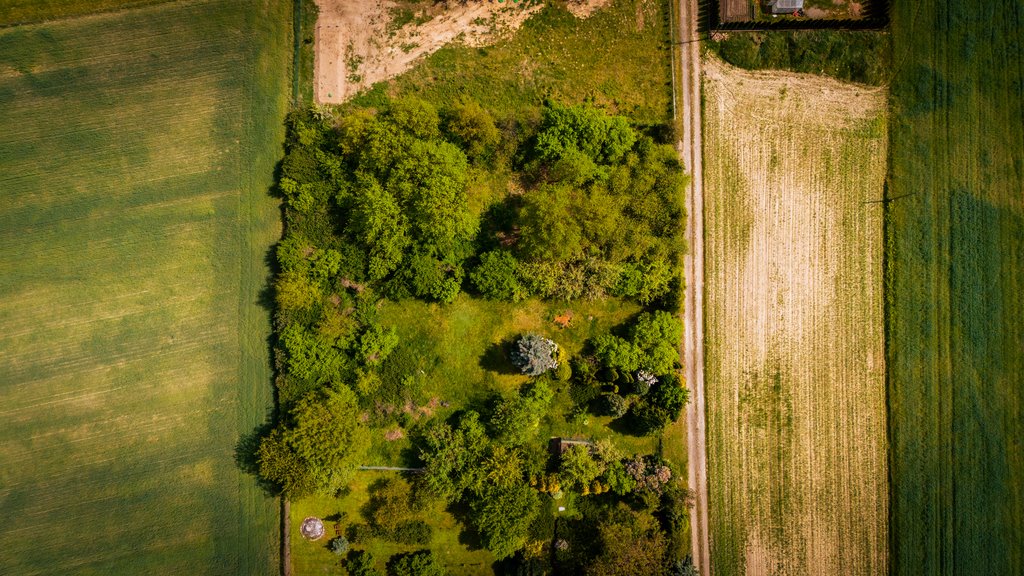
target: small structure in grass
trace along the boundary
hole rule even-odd
[[[769,8],[771,14],[779,15],[786,14],[793,14],[803,10],[803,0],[768,0],[766,4]]]
[[[304,538],[310,541],[316,541],[323,537],[325,530],[323,522],[319,517],[306,517],[303,521],[300,527],[300,532]]]
[[[549,450],[553,456],[559,457],[572,446],[579,445],[587,446],[592,451],[594,447],[594,443],[591,441],[583,439],[574,439],[558,437],[551,437],[549,440]]]

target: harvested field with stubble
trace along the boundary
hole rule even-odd
[[[882,273],[883,231],[882,193],[886,167],[886,92],[793,73],[749,73],[709,58],[705,61],[704,150],[706,231],[706,377],[709,498],[712,573],[721,576],[737,574],[885,574],[888,562],[888,493]]]
[[[268,275],[264,257],[281,230],[275,201],[268,194],[282,140],[290,46],[290,3],[237,0],[165,4],[0,31],[0,362],[0,516],[0,574],[27,576],[42,574],[271,574],[277,569],[277,507],[235,463],[235,443],[265,419],[272,403],[268,355],[269,315],[258,299]]]

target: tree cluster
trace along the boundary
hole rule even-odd
[[[358,409],[354,393],[345,386],[309,394],[294,404],[288,413],[261,442],[258,449],[259,470],[262,477],[276,484],[291,497],[319,494],[329,495],[344,487],[351,477],[368,442],[365,427],[358,421]]]
[[[656,434],[669,424],[678,419],[688,399],[688,390],[681,385],[678,377],[679,357],[678,347],[682,334],[682,325],[678,318],[667,312],[655,310],[642,313],[625,328],[624,335],[602,334],[591,340],[592,355],[576,360],[572,388],[574,399],[581,408],[617,418],[624,418],[631,429],[641,434]]]
[[[542,378],[523,386],[518,395],[499,401],[486,425],[480,421],[479,413],[471,411],[464,412],[452,421],[435,423],[426,430],[420,456],[426,468],[421,480],[427,489],[449,502],[460,502],[471,510],[470,521],[479,534],[482,542],[499,560],[510,557],[527,544],[528,529],[540,510],[538,492],[526,484],[526,471],[537,464],[530,459],[531,444],[536,444],[538,423],[550,404],[553,393]]]
[[[480,255],[479,263],[469,276],[480,293],[488,298],[517,301],[529,295],[558,299],[595,298],[609,295],[630,298],[646,304],[664,297],[678,284],[678,262],[683,250],[682,228],[684,176],[674,149],[634,130],[625,117],[609,115],[588,105],[570,106],[548,103],[538,133],[525,150],[524,178],[532,184],[523,196],[514,221],[500,233],[507,241]]]

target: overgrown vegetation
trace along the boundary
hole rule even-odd
[[[705,44],[727,62],[735,66],[751,70],[772,69],[827,75],[838,79],[873,85],[882,85],[888,82],[891,76],[890,60],[891,42],[888,32],[827,30],[803,30],[798,31],[744,32],[721,33],[721,39],[709,41]]]
[[[425,467],[424,474],[364,487],[356,476],[350,492],[324,481],[304,491],[272,478],[291,496],[313,494],[294,505],[337,509],[349,549],[345,563],[349,571],[396,570],[395,554],[420,549],[453,550],[473,574],[484,570],[473,547],[487,549],[485,566],[497,559],[508,567],[550,571],[555,517],[633,523],[656,544],[649,549],[651,566],[670,569],[688,529],[675,505],[685,500],[677,464],[658,456],[658,437],[680,414],[687,394],[678,377],[682,188],[685,180],[675,151],[664,142],[669,129],[585,105],[521,97],[522,106],[497,109],[489,99],[402,96],[385,97],[379,92],[335,116],[323,109],[297,111],[290,117],[287,153],[282,164],[280,190],[286,201],[286,235],[276,252],[282,272],[275,284],[279,396],[286,414],[323,395],[350,389],[361,411],[356,424],[372,437],[367,463]],[[576,567],[609,565],[612,542],[597,546],[581,531],[569,562]],[[547,446],[551,436],[587,438],[563,453]],[[280,461],[277,444],[269,436],[262,443],[264,462]],[[296,418],[282,421],[273,435],[295,436]],[[324,562],[335,555],[327,545],[307,552]],[[601,398],[614,396],[623,410],[609,415]],[[563,26],[561,9],[548,8],[544,17]],[[659,15],[625,2],[634,18],[640,9],[655,24]],[[662,494],[679,495],[670,507]],[[307,567],[302,545],[296,561]],[[622,18],[622,4],[609,13]]]
[[[419,457],[427,469],[416,488],[469,512],[468,524],[495,558],[524,562],[523,549],[546,545],[529,531],[541,510],[541,493],[560,499],[565,489],[583,495],[613,493],[608,502],[650,489],[657,493],[673,474],[659,459],[649,460],[657,482],[647,480],[643,458],[628,466],[622,456],[591,457],[588,449],[565,452],[574,459],[548,459],[540,425],[551,410],[558,385],[582,388],[573,418],[602,413],[600,404],[588,401],[604,391],[617,396],[626,409],[617,416],[617,429],[638,435],[656,434],[679,416],[687,396],[676,375],[681,325],[674,313],[678,311],[682,171],[673,149],[636,130],[625,117],[611,115],[590,106],[549,103],[534,132],[513,143],[497,138],[488,111],[472,101],[440,113],[427,101],[404,97],[377,111],[362,110],[336,120],[315,110],[292,113],[279,187],[286,201],[287,233],[276,252],[281,272],[275,283],[278,331],[278,397],[286,418],[259,444],[260,473],[291,498],[333,494],[344,487],[361,454],[353,449],[371,428],[385,428],[404,437],[410,418],[380,408],[427,404],[423,374],[389,360],[400,345],[396,329],[383,323],[378,300],[454,303],[465,289],[493,299],[515,302],[532,297],[574,299],[630,298],[653,309],[620,327],[621,337],[606,332],[572,358],[553,340],[534,333],[523,334],[501,355],[529,380],[511,393],[489,393],[482,404],[420,427]],[[356,545],[375,537],[424,546],[432,540],[429,524],[396,521],[409,504],[407,496],[371,496],[368,525],[352,535]],[[524,192],[495,197],[474,212],[470,183],[493,171],[516,183]],[[380,415],[368,421],[353,411],[357,404]],[[656,512],[657,500],[638,498]],[[584,367],[574,381],[571,363]]]

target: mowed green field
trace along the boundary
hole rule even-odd
[[[1024,1],[951,3],[930,1],[893,3],[892,30],[896,70],[892,86],[891,169],[887,218],[888,268],[888,351],[892,487],[891,542],[893,574],[1024,574],[1024,225]]]
[[[883,196],[886,162],[886,91],[819,77],[782,72],[745,72],[708,56],[704,66],[705,249],[707,314],[706,393],[711,573],[717,575],[880,575],[888,570],[888,495],[883,302]]]
[[[0,514],[0,574],[262,574],[277,570],[277,508],[233,462],[238,437],[264,421],[272,403],[267,347],[270,321],[258,301],[267,276],[265,254],[280,232],[276,202],[267,194],[283,135],[281,123],[287,100],[291,5],[283,1],[203,1],[169,4],[0,31],[0,367]]]

